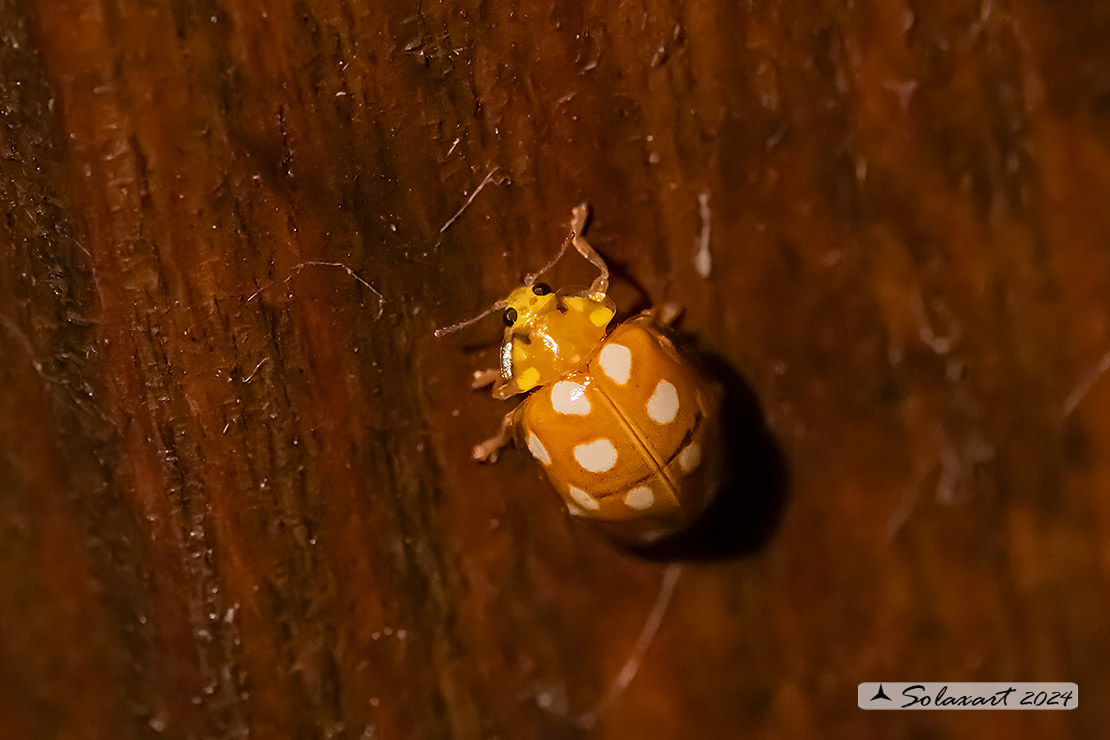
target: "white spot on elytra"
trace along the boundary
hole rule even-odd
[[[679,401],[677,391],[674,385],[665,380],[660,379],[647,403],[646,410],[649,417],[659,424],[669,423],[675,419],[679,408]]]
[[[612,380],[619,385],[625,384],[630,379],[632,358],[630,349],[624,345],[610,343],[605,345],[600,352],[598,358],[601,369]]]
[[[590,472],[599,473],[606,472],[615,466],[617,459],[617,450],[610,440],[603,438],[590,442],[577,445],[573,451],[573,455],[582,468]]]
[[[679,465],[683,471],[688,473],[699,465],[701,458],[701,452],[700,447],[697,442],[692,442],[680,452],[678,458]]]
[[[550,395],[552,405],[555,411],[561,414],[583,416],[589,414],[591,410],[590,400],[585,396],[585,386],[578,383],[567,381],[561,381],[553,384]]]
[[[534,433],[530,433],[527,442],[527,446],[533,457],[545,465],[551,465],[551,459],[547,450]]]
[[[638,510],[643,510],[651,507],[655,500],[653,492],[651,488],[646,486],[641,486],[631,490],[625,494],[624,499],[625,504],[631,508]]]
[[[600,507],[599,502],[583,490],[573,486],[568,486],[568,495],[573,499],[574,504],[568,504],[568,509],[572,515],[580,515],[583,509],[593,511],[597,511]],[[578,509],[577,513],[574,509]]]

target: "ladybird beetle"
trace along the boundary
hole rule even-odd
[[[525,278],[524,284],[478,317],[437,331],[437,337],[470,324],[500,308],[506,326],[498,369],[475,373],[475,389],[493,383],[492,395],[499,400],[527,392],[527,397],[505,416],[499,433],[474,448],[475,460],[495,462],[500,450],[513,440],[540,463],[572,516],[592,521],[617,539],[646,545],[680,531],[704,510],[715,493],[721,473],[719,434],[721,387],[708,379],[668,336],[668,326],[679,312],[672,305],[646,311],[606,331],[616,312],[608,293],[608,267],[582,235],[588,211],[584,204],[574,209],[570,233],[556,257],[545,268]],[[600,272],[588,289],[566,288],[555,291],[535,279],[559,260],[570,244]]]

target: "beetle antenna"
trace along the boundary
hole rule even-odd
[[[437,329],[433,332],[434,336],[438,338],[455,332],[479,321],[495,311],[505,307],[508,304],[504,301],[498,301],[478,315],[466,320],[444,327]]]
[[[538,271],[525,276],[524,285],[530,288],[538,277],[553,267],[564,255],[572,244],[580,254],[598,269],[601,274],[591,287],[591,291],[605,293],[608,287],[608,270],[600,256],[596,252],[582,237],[589,214],[589,206],[585,203],[581,203],[573,209],[569,233],[556,256]]]
[[[535,283],[536,279],[556,265],[564,255],[573,242],[575,234],[573,232],[567,236],[558,252],[553,259],[552,259],[538,271],[526,275],[524,279],[524,285],[529,288]]]

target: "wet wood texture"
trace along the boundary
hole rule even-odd
[[[0,0],[0,595],[0,711],[10,738],[769,738],[1096,737],[1110,722],[1110,211],[1110,4],[1093,0],[882,2],[579,2],[426,3]],[[591,238],[618,273],[613,294],[625,312],[670,299],[686,305],[682,328],[758,406],[732,453],[745,479],[706,538],[650,557],[625,552],[569,521],[531,460],[512,451],[493,467],[471,464],[469,446],[493,431],[508,406],[466,389],[470,372],[494,362],[497,319],[439,341],[431,330],[480,311],[554,254],[573,204],[592,204]],[[854,707],[856,682],[875,680],[1075,680],[1081,708],[1068,713],[865,713]],[[567,259],[556,281],[583,283],[589,271]]]

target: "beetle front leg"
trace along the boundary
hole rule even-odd
[[[501,371],[497,368],[491,368],[484,370],[478,370],[473,372],[471,382],[471,390],[480,390],[489,386],[496,382],[501,376]]]
[[[511,442],[514,423],[515,410],[506,414],[497,433],[493,436],[475,446],[472,451],[472,457],[476,462],[495,463],[500,455],[501,450]]]
[[[682,305],[676,302],[667,302],[651,308],[643,312],[643,314],[651,317],[663,326],[670,326],[676,321],[683,311]]]
[[[609,270],[603,259],[582,235],[589,212],[588,207],[584,202],[573,209],[570,227],[571,233],[570,237],[576,250],[600,272],[591,285],[590,292],[597,294],[607,294],[609,286]]]

